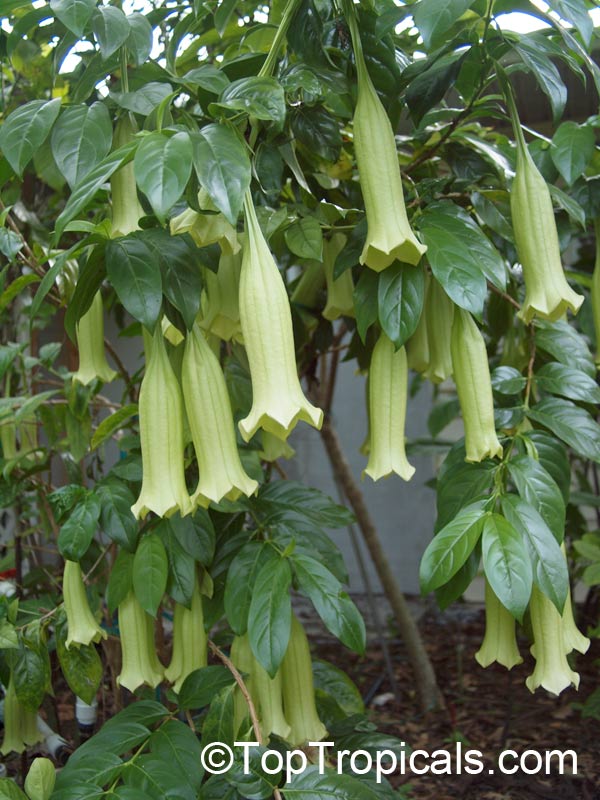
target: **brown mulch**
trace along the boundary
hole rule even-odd
[[[482,670],[473,657],[480,645],[484,630],[484,610],[458,606],[450,613],[425,615],[421,620],[420,628],[437,674],[447,707],[445,711],[424,716],[419,707],[412,672],[402,643],[397,637],[389,642],[399,694],[396,699],[392,695],[381,648],[376,641],[372,642],[365,657],[353,656],[330,640],[321,638],[316,654],[348,672],[366,698],[370,699],[369,715],[379,730],[401,738],[413,749],[421,748],[429,752],[442,748],[455,754],[456,741],[461,740],[464,750],[470,748],[482,751],[486,767],[480,775],[414,775],[409,773],[391,780],[394,786],[410,786],[410,796],[422,800],[594,800],[600,800],[600,721],[582,717],[581,704],[600,684],[600,641],[595,640],[585,657],[578,656],[576,667],[581,676],[579,691],[567,690],[555,698],[540,688],[534,695],[524,685],[535,664],[524,641],[519,644],[525,662],[509,672],[497,664]],[[566,774],[571,764],[567,759],[564,775],[504,775],[494,768],[497,755],[502,749],[512,749],[520,753],[528,749],[540,751],[573,749],[577,754],[577,774]]]

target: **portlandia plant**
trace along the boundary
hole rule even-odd
[[[249,786],[237,760],[227,779],[200,773],[200,742],[259,741],[259,747],[300,748],[314,761],[309,743],[326,739],[368,748],[371,728],[359,693],[342,671],[314,659],[294,598],[305,595],[342,646],[365,653],[365,622],[345,590],[348,576],[328,531],[357,523],[371,534],[358,478],[330,448],[341,407],[335,381],[341,362],[353,362],[364,384],[364,413],[353,421],[369,481],[410,481],[404,493],[424,478],[422,452],[438,454],[436,526],[420,565],[421,588],[446,608],[481,574],[485,585],[485,633],[474,657],[482,668],[513,670],[528,688],[556,694],[579,686],[576,657],[590,646],[569,585],[575,555],[590,558],[584,514],[566,513],[572,501],[595,507],[595,474],[600,458],[596,366],[600,328],[600,271],[595,120],[558,125],[549,144],[521,124],[512,86],[514,69],[530,70],[561,117],[558,71],[549,56],[592,65],[585,3],[552,4],[548,30],[531,38],[503,35],[492,4],[464,4],[442,15],[435,0],[386,8],[362,2],[251,6],[189,3],[126,15],[119,4],[51,2],[42,8],[9,2],[0,126],[0,323],[7,336],[0,346],[0,503],[19,511],[15,553],[16,597],[0,597],[0,680],[5,688],[3,754],[20,753],[40,741],[37,713],[51,687],[50,648],[72,692],[89,705],[112,688],[126,707],[55,777],[43,764],[31,768],[30,799],[59,800],[95,780],[90,796],[120,797],[152,785],[164,797],[285,795],[279,776]],[[298,428],[325,443],[345,497],[358,515],[286,476]],[[342,794],[352,799],[373,791],[369,776],[342,775]],[[416,429],[414,407],[434,396],[428,438]],[[293,778],[299,794],[318,794],[310,773]],[[588,562],[581,579],[598,584],[597,573]],[[71,68],[71,44],[86,40]],[[335,793],[335,769],[323,778]],[[496,79],[502,94],[485,94]],[[502,115],[503,133],[489,124]],[[99,765],[92,779],[87,756]]]

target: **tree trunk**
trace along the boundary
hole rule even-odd
[[[326,415],[321,432],[323,442],[334,472],[345,495],[354,513],[385,593],[390,603],[402,638],[405,644],[414,673],[419,699],[424,712],[445,706],[444,700],[438,687],[434,670],[425,648],[417,626],[410,612],[406,601],[391,570],[375,526],[365,503],[364,496],[353,475],[343,452],[339,438],[331,422],[330,416]]]

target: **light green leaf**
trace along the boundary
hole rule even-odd
[[[560,125],[553,137],[550,151],[553,162],[563,178],[569,186],[582,175],[594,154],[595,146],[595,138],[593,129],[568,120]]]
[[[323,253],[323,236],[321,227],[318,221],[315,217],[309,216],[295,221],[290,227],[286,229],[284,236],[286,243],[292,253],[302,258],[322,261]]]
[[[67,28],[79,38],[83,36],[86,27],[96,7],[96,0],[50,0],[50,6],[53,13]]]
[[[428,49],[433,49],[443,41],[444,35],[448,30],[473,4],[474,0],[422,0],[415,8],[414,16],[415,24],[419,30]]]

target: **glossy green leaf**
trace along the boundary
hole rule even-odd
[[[148,743],[151,753],[156,756],[175,772],[195,793],[199,791],[203,776],[203,771],[201,765],[201,745],[199,739],[186,723],[179,720],[170,719],[153,732]]]
[[[286,229],[284,236],[287,245],[291,252],[300,257],[303,258],[321,261],[323,256],[323,236],[321,226],[316,218],[309,216],[298,220]]]
[[[211,703],[216,694],[225,688],[232,685],[235,680],[231,672],[226,667],[219,665],[211,665],[194,671],[187,676],[182,685],[178,695],[178,704],[181,709],[199,709]]]
[[[97,530],[101,509],[100,501],[95,494],[88,493],[74,508],[67,519],[61,527],[58,539],[59,551],[64,558],[73,561],[79,561],[86,553]]]
[[[162,283],[159,257],[155,250],[142,234],[132,234],[132,235],[109,241],[106,248],[106,266],[108,277],[114,287],[121,302],[127,311],[150,331],[154,329],[160,314],[162,303]]]
[[[40,100],[33,100],[20,106],[7,116],[0,127],[0,149],[14,171],[21,176],[26,166],[45,140],[58,116],[61,106],[61,98],[56,98],[50,101]]]
[[[546,52],[544,45],[543,37],[533,34],[520,35],[513,46],[515,50],[532,73],[550,102],[554,122],[558,121],[563,113],[567,98],[567,89],[556,66]]]
[[[378,290],[377,296],[379,321],[383,330],[392,341],[397,349],[402,347],[415,331],[422,311],[425,291],[425,279],[423,270],[419,267],[415,267],[404,264],[393,264],[382,272],[379,277]]]
[[[575,328],[566,321],[559,320],[553,323],[542,321],[536,321],[536,346],[567,366],[579,369],[595,380],[596,369],[592,355],[584,338]]]
[[[379,275],[372,270],[366,269],[361,272],[360,277],[354,288],[353,299],[356,317],[357,329],[363,344],[366,340],[366,336],[368,329],[378,320],[378,299],[377,290]]]
[[[111,92],[109,96],[113,100],[121,107],[132,112],[146,116],[152,113],[169,95],[173,94],[173,87],[168,83],[154,81],[150,81],[135,91],[125,92]]]
[[[538,387],[546,392],[562,396],[569,399],[594,404],[600,403],[600,389],[595,380],[579,369],[555,362],[549,362],[542,367],[535,373],[535,380]]]
[[[415,9],[414,18],[415,24],[419,30],[428,49],[442,43],[446,32],[473,4],[474,0],[422,0]]]
[[[593,22],[587,7],[585,0],[547,0],[548,5],[551,9],[559,14],[561,18],[573,24],[582,37],[584,44],[589,48],[593,31]]]
[[[96,697],[103,675],[103,666],[99,655],[94,645],[83,645],[66,647],[67,631],[66,617],[62,614],[55,628],[56,638],[56,648],[60,666],[64,677],[71,691],[85,702],[91,704]]]
[[[600,426],[587,411],[568,400],[560,398],[544,398],[527,412],[529,418],[547,428],[567,444],[580,455],[600,463]]]
[[[134,555],[126,550],[121,550],[118,554],[112,566],[107,587],[107,604],[112,615],[118,607],[123,602],[133,587],[133,567]]]
[[[515,395],[519,394],[525,389],[527,382],[527,378],[521,374],[518,370],[513,367],[505,366],[500,366],[495,369],[491,376],[492,387],[497,392],[504,395]]]
[[[121,9],[114,6],[101,6],[97,8],[92,18],[92,29],[99,46],[103,58],[107,59],[114,53],[127,41],[131,31],[128,19]]]
[[[142,140],[134,157],[134,168],[137,185],[149,200],[156,215],[162,220],[183,193],[192,169],[193,152],[190,137],[186,132],[180,132],[171,137],[154,131]]]
[[[125,483],[115,479],[105,481],[96,487],[95,493],[99,497],[102,507],[100,519],[103,532],[115,542],[131,552],[134,552],[138,533],[138,524],[131,510],[136,498]]]
[[[50,7],[54,15],[76,36],[80,38],[82,37],[96,7],[96,0],[50,0]]]
[[[482,540],[483,563],[486,577],[494,592],[503,605],[517,620],[522,621],[523,615],[529,602],[533,580],[531,563],[528,550],[520,533],[500,514],[491,514],[486,519],[483,527]]]
[[[565,518],[566,511],[563,497],[557,484],[540,462],[528,456],[519,456],[509,460],[508,465],[509,473],[521,497],[538,511],[556,538],[558,542],[562,542],[564,536]]]
[[[52,153],[57,165],[72,188],[82,181],[89,172],[109,153],[112,142],[112,126],[108,110],[103,103],[97,102],[89,106],[83,104],[68,107],[63,112],[54,126],[51,135]]]
[[[250,542],[241,549],[232,561],[229,567],[225,586],[224,605],[228,623],[236,635],[243,635],[247,629],[249,609],[257,576],[267,563],[275,564],[279,559],[276,551],[265,543]]]
[[[152,26],[146,17],[142,13],[135,12],[128,15],[127,19],[129,26],[129,34],[125,43],[128,51],[136,66],[142,66],[148,59],[152,50],[153,40]]]
[[[581,176],[592,158],[595,148],[595,138],[592,127],[583,126],[571,121],[561,123],[553,137],[550,150],[552,159],[559,172],[569,186],[573,184],[575,180]]]
[[[141,540],[134,557],[133,570],[133,585],[136,597],[144,610],[151,615],[155,617],[158,608],[166,589],[168,573],[168,562],[165,548],[159,536],[155,533],[145,534]]]
[[[291,625],[291,601],[290,597],[291,575],[290,565],[288,559],[280,558],[276,563],[269,562],[263,566],[257,576],[250,604],[248,619],[248,632],[250,645],[255,656],[272,678],[275,676],[287,649]]]
[[[284,92],[278,81],[271,77],[252,76],[234,81],[226,87],[220,95],[219,102],[216,106],[237,111],[246,111],[250,116],[263,120],[271,120],[281,125],[285,119],[286,109]]]

